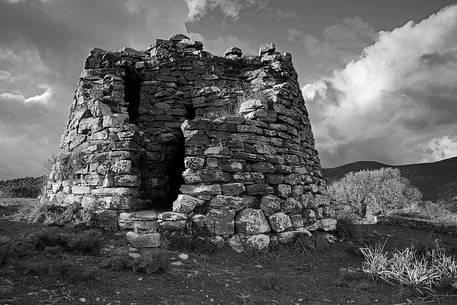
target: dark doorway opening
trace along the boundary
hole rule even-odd
[[[180,192],[179,189],[184,182],[182,175],[184,168],[184,164],[185,146],[184,137],[180,129],[166,130],[162,129],[150,134],[152,140],[156,140],[156,144],[150,144],[145,147],[155,147],[156,151],[146,151],[141,161],[140,168],[142,175],[142,183],[140,189],[143,198],[149,200],[148,208],[155,210],[172,210],[172,205]]]
[[[140,99],[141,80],[138,74],[130,69],[126,69],[126,74],[124,77],[124,92],[125,100],[128,101],[128,111],[130,123],[134,124],[138,124],[138,119]]]

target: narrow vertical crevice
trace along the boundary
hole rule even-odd
[[[126,69],[126,74],[124,77],[125,86],[124,89],[124,97],[128,104],[128,111],[130,123],[134,124],[138,124],[138,115],[139,111],[140,97],[141,81],[139,75],[134,71],[130,69]]]

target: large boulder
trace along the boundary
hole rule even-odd
[[[271,231],[271,229],[266,218],[265,217],[263,211],[259,209],[246,208],[239,213],[236,218],[235,223],[238,232],[249,234],[257,234],[269,232]]]

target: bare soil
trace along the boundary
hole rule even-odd
[[[405,247],[415,242],[440,238],[443,245],[453,251],[457,243],[456,236],[435,234],[424,231],[385,225],[364,225],[355,228],[348,240],[330,243],[328,248],[319,250],[313,255],[299,255],[281,250],[263,256],[241,255],[235,254],[226,248],[209,255],[189,253],[189,259],[171,265],[168,271],[162,274],[141,274],[128,271],[110,271],[100,268],[99,264],[107,258],[116,254],[129,252],[124,234],[105,233],[102,253],[98,255],[85,255],[66,252],[53,256],[41,251],[35,251],[6,265],[0,265],[0,304],[112,304],[140,305],[145,304],[240,304],[244,305],[257,304],[444,304],[457,304],[456,295],[426,296],[406,288],[375,281],[365,276],[346,276],[341,268],[360,268],[362,260],[358,247],[387,239],[386,247],[390,249]],[[16,222],[7,217],[16,211],[20,201],[5,203],[0,202],[0,239],[22,240],[37,232],[50,229],[44,225]],[[79,280],[59,275],[40,275],[24,273],[20,266],[39,263],[51,265],[69,261],[89,270],[91,277]],[[177,252],[168,252],[173,262],[180,261]],[[57,232],[69,232],[68,228],[56,228]]]

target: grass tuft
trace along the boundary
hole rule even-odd
[[[398,284],[412,288],[421,293],[428,292],[435,293],[439,290],[445,290],[450,288],[457,275],[457,262],[454,256],[448,255],[437,243],[433,249],[420,253],[413,247],[400,250],[396,250],[390,253],[384,250],[385,243],[366,247],[361,249],[364,256],[362,267],[363,272],[369,274],[375,279],[380,279],[391,284]]]

